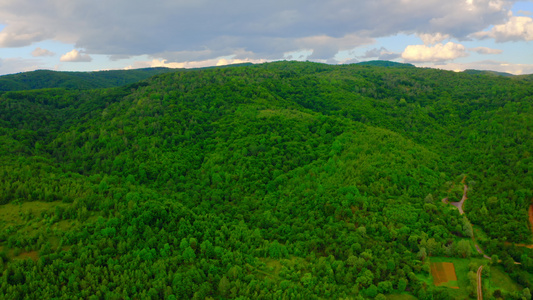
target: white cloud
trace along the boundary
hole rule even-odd
[[[32,51],[32,56],[35,57],[53,56],[56,54],[46,49],[43,49],[39,47],[36,48],[36,49]]]
[[[73,50],[61,56],[60,61],[63,62],[91,62],[92,58],[87,54],[81,54],[78,50],[74,49]]]
[[[401,56],[405,61],[412,62],[441,62],[458,58],[468,56],[463,45],[454,43],[453,42],[449,42],[445,44],[437,44],[433,46],[419,45],[411,45],[407,46]]]
[[[494,49],[486,47],[477,47],[468,49],[470,51],[476,52],[479,54],[499,54],[503,53],[503,50],[498,49]]]
[[[418,34],[418,35],[422,40],[425,45],[431,45],[442,42],[443,41],[450,38],[450,35],[448,34],[437,33],[433,34],[425,33],[420,33],[422,34]]]
[[[478,38],[494,38],[496,42],[519,41],[533,41],[533,20],[531,17],[519,16],[512,16],[506,23],[502,24],[496,25],[489,31],[483,31],[475,33],[471,36]]]

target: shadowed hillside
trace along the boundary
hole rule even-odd
[[[62,72],[46,70],[40,70],[9,75],[0,76],[0,91],[14,91],[53,88],[59,88],[81,90],[99,88],[108,88],[130,84],[150,77],[156,75],[175,71],[174,69],[162,68],[148,68],[144,69],[124,70],[116,70],[92,72]]]

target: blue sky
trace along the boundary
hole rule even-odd
[[[533,74],[533,2],[500,0],[364,0],[272,0],[268,1],[232,0],[225,1],[205,0],[157,0],[152,2],[136,0],[69,0],[0,0],[0,75],[40,69],[68,71],[88,71],[162,66],[183,68],[210,66],[249,61],[257,63],[282,59],[307,60],[335,64],[381,59],[412,63],[418,66],[451,70],[486,69],[521,74]]]

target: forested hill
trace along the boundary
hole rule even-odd
[[[509,77],[516,76],[514,75],[509,73],[503,72],[499,72],[487,70],[483,70],[467,69],[468,70],[464,70],[464,73],[475,75],[497,76],[502,76]]]
[[[40,70],[9,75],[0,76],[0,92],[5,91],[14,91],[53,88],[76,89],[78,90],[83,89],[106,88],[121,86],[137,82],[156,75],[175,71],[174,69],[162,68],[143,68],[145,69],[117,70],[90,72],[66,72],[46,70]]]
[[[533,244],[528,216],[533,184],[533,87],[527,79],[479,75],[409,67],[354,65],[335,66],[306,62],[277,62],[264,64],[199,70],[177,70],[122,87],[86,90],[50,89],[2,93],[0,99],[0,243],[1,294],[4,299],[36,298],[179,299],[355,299],[382,299],[387,295],[425,299],[463,299],[476,296],[475,272],[480,264],[485,264],[487,295],[509,299],[525,298],[533,281],[533,250],[513,244]],[[430,273],[433,261],[456,261],[459,290],[433,284]],[[456,208],[441,200],[460,201],[466,184],[468,195],[462,216]],[[494,258],[490,262],[475,251],[474,243]]]

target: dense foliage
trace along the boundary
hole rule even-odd
[[[508,245],[503,242],[532,244],[527,211],[533,197],[533,135],[533,86],[526,79],[466,74],[405,66],[387,67],[360,65],[332,66],[312,63],[280,62],[259,65],[188,71],[179,70],[124,87],[78,91],[55,89],[1,93],[0,99],[0,203],[19,215],[0,224],[2,282],[0,289],[5,298],[50,297],[110,299],[135,298],[240,298],[244,299],[381,298],[386,294],[407,292],[421,299],[447,299],[452,296],[447,288],[428,285],[418,275],[428,273],[427,256],[469,257],[475,255],[468,242],[474,233],[468,219],[487,236],[480,241],[521,287],[531,287],[533,268],[532,250]],[[464,182],[468,187],[467,220],[454,207],[440,200],[460,201]],[[40,203],[50,209],[26,210],[27,202]],[[522,294],[503,292],[505,297],[521,298]],[[17,258],[33,253],[33,261]]]

